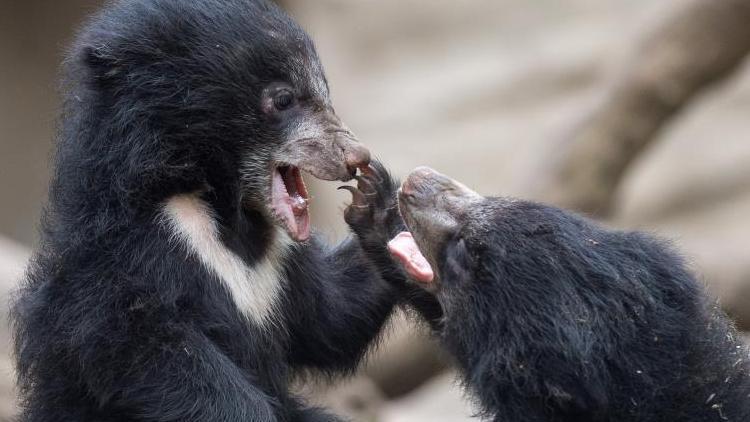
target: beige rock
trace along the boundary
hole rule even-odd
[[[394,318],[382,344],[367,361],[363,371],[368,376],[374,381],[388,398],[399,397],[413,390],[434,376],[446,370],[449,364],[447,357],[443,355],[435,340],[428,331],[425,325],[416,323],[412,320],[406,318],[403,313],[398,313]]]
[[[0,421],[10,420],[15,411],[15,390],[14,385],[15,377],[11,357],[10,334],[8,324],[8,306],[9,294],[17,285],[22,275],[29,256],[28,250],[5,238],[0,237],[0,302],[4,304],[0,309]]]
[[[476,412],[469,400],[465,397],[462,388],[457,384],[455,373],[447,373],[432,380],[425,385],[404,398],[388,403],[381,412],[380,422],[423,422],[446,421],[456,422],[467,421],[474,421],[478,419],[472,417]]]
[[[385,397],[373,380],[363,374],[347,380],[331,384],[322,382],[307,383],[296,387],[297,393],[306,399],[310,405],[326,408],[335,414],[359,422],[379,421],[378,416],[385,401]]]
[[[723,201],[750,191],[750,136],[748,132],[747,112],[750,107],[750,62],[738,75],[707,93],[667,128],[660,141],[638,160],[630,170],[619,190],[616,218],[628,224],[635,224],[664,218],[687,211],[693,212],[700,208],[711,208]],[[738,222],[741,228],[750,224]],[[708,228],[712,222],[706,221]]]

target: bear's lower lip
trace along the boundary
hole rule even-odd
[[[285,227],[290,237],[296,241],[302,242],[310,238],[310,222],[308,208],[309,196],[299,168],[289,165],[275,167],[272,177],[271,198],[271,208],[276,217]]]

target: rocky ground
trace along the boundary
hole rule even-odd
[[[418,165],[430,165],[485,193],[522,196],[543,167],[545,157],[557,153],[557,142],[601,98],[635,40],[680,0],[567,0],[563,1],[475,0],[469,2],[404,0],[291,0],[291,10],[315,38],[327,69],[337,110],[356,134],[400,176]],[[651,230],[673,239],[730,312],[741,316],[750,305],[750,221],[750,67],[746,68],[705,95],[663,131],[661,138],[632,168],[618,192],[614,225]],[[360,377],[326,395],[308,386],[306,392],[362,421],[456,421],[470,419],[471,407],[462,397],[451,373],[445,372],[405,395],[398,387],[409,383],[408,370],[402,383],[388,368],[399,367],[424,341],[410,342],[414,331],[404,322],[393,329],[393,347],[384,344],[365,377]],[[347,198],[331,185],[314,184],[316,223],[333,239],[345,233],[339,212]],[[4,295],[17,278],[27,252],[4,240],[0,245],[0,294]],[[0,408],[0,420],[9,403],[10,389],[0,384],[0,397],[6,398]],[[0,372],[10,380],[7,361],[0,359]],[[428,362],[428,368],[440,367],[440,362]],[[741,326],[750,329],[750,321],[742,319]],[[7,352],[6,342],[0,342],[0,352]],[[0,327],[5,338],[7,323]]]

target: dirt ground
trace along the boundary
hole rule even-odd
[[[601,97],[635,41],[681,0],[568,0],[560,1],[492,0],[453,1],[389,0],[291,0],[291,10],[316,40],[332,89],[337,111],[357,134],[398,176],[419,165],[428,165],[457,178],[485,194],[524,196],[550,154],[558,154],[558,142]],[[611,225],[646,229],[672,239],[730,312],[750,305],[750,221],[750,66],[745,66],[738,74],[711,90],[664,130],[659,141],[635,164],[617,194],[616,213]],[[345,394],[329,395],[325,400],[362,421],[409,422],[470,419],[471,409],[448,371],[409,394],[389,401],[377,386],[359,378],[353,391],[362,392],[362,402],[341,403]],[[333,240],[346,233],[339,212],[348,198],[331,184],[312,183],[314,219],[322,232]],[[0,295],[5,296],[19,276],[28,248],[3,239],[0,243]],[[0,421],[11,412],[10,365],[0,357]],[[0,352],[7,353],[7,323],[0,326]],[[399,329],[400,337],[412,335],[410,330]]]

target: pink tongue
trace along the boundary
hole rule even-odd
[[[284,182],[279,172],[274,172],[272,183],[272,207],[277,217],[281,219],[286,227],[288,233],[295,241],[306,241],[310,236],[310,226],[308,209],[306,200],[297,193],[290,196],[284,184]]]
[[[429,283],[433,281],[434,277],[434,273],[430,265],[419,250],[410,232],[401,232],[388,243],[388,248],[392,256],[401,262],[410,277],[420,282]]]

